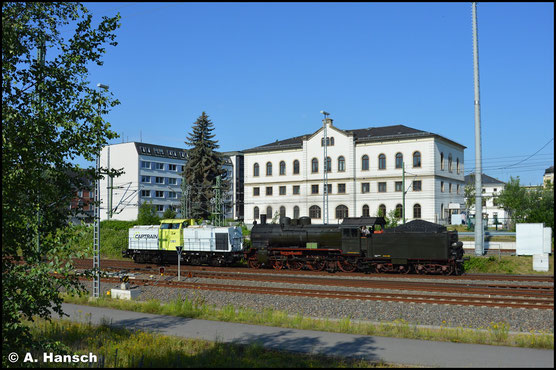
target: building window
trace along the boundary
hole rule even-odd
[[[449,183],[449,193],[452,193],[452,183]]]
[[[293,165],[293,174],[299,174],[300,170],[299,166],[299,162],[298,160],[294,160]]]
[[[397,204],[396,207],[395,213],[395,217],[399,219],[400,218],[402,218],[403,210],[403,208],[402,204]]]
[[[422,190],[421,181],[419,180],[417,181],[413,181],[413,191],[420,191]]]
[[[378,158],[378,165],[379,169],[386,169],[386,156],[384,154],[380,154]]]
[[[364,155],[362,158],[362,171],[369,170],[369,159],[368,155]]]
[[[331,166],[332,168],[331,162],[331,158],[329,157],[326,158],[326,163],[325,168],[326,172],[331,172]]]
[[[329,146],[334,146],[334,137],[327,137],[326,140],[326,145]],[[324,138],[321,138],[321,146],[324,146]]]
[[[365,217],[369,217],[370,215],[369,211],[369,207],[368,205],[364,205],[362,208],[362,216]]]
[[[413,218],[421,218],[421,208],[420,204],[415,204],[413,208]]]
[[[280,217],[286,217],[286,210],[284,206],[281,206],[280,209],[279,214],[280,212]]]
[[[413,166],[414,168],[418,168],[421,167],[421,155],[418,151],[413,154]]]
[[[318,194],[319,190],[317,189],[319,189],[319,185],[312,185],[311,188],[311,193],[314,194]]]
[[[164,170],[164,164],[162,163],[155,162],[155,169],[158,170]]]
[[[448,159],[448,170],[451,174],[452,170],[452,155],[450,152]]]
[[[273,192],[273,188],[271,187],[266,187],[266,194],[267,196],[271,196]]]
[[[159,198],[163,198],[164,196],[164,191],[156,191],[155,193],[155,197]]]
[[[456,161],[456,171],[458,175],[460,172],[460,167],[459,158],[457,158]]]
[[[164,184],[164,177],[155,177],[155,183],[158,184]]]
[[[456,186],[456,193],[459,194],[460,192],[460,186],[458,183]]]
[[[401,192],[403,190],[402,187],[402,183],[403,185],[402,181],[396,181],[395,184],[395,191],[397,192]]]
[[[444,181],[441,181],[440,184],[440,188],[441,192],[444,192]]]
[[[299,218],[299,208],[298,206],[294,206],[294,211],[293,218],[297,218],[295,219]]]
[[[321,218],[321,210],[319,206],[314,205],[309,208],[309,217],[313,219],[316,219]]]
[[[254,207],[254,218],[255,220],[259,219],[259,209],[258,207]]]
[[[327,184],[326,189],[328,194],[332,194],[332,184]]]
[[[313,158],[311,162],[312,173],[317,173],[318,171],[318,160],[317,158]]]
[[[272,211],[272,207],[270,206],[268,206],[266,212],[267,220],[273,219],[272,218],[273,216]]]
[[[387,191],[387,187],[386,182],[379,182],[378,185],[378,192],[385,192]]]
[[[298,185],[293,185],[293,188],[292,193],[295,195],[299,195],[300,193],[300,186]]]
[[[253,166],[253,175],[254,177],[258,177],[259,175],[259,164],[257,163],[256,162]]]
[[[397,153],[395,158],[395,168],[397,169],[401,169],[403,165],[403,157],[402,153]]]
[[[279,171],[280,175],[285,175],[286,173],[286,163],[283,161],[281,161],[279,165]]]
[[[344,172],[345,170],[345,158],[342,156],[341,155],[338,159],[338,172]]]
[[[286,195],[286,186],[280,186],[279,189],[279,195]]]
[[[444,155],[441,151],[440,156],[440,169],[443,170],[444,170]]]
[[[177,185],[177,178],[168,178],[168,184],[171,185]]]
[[[381,217],[386,217],[386,206],[384,204],[380,204],[382,205],[379,205],[378,212],[378,216]]]
[[[163,212],[164,210],[164,206],[162,205],[156,205],[156,208],[158,212]]]
[[[343,205],[340,205],[336,207],[336,219],[343,219],[349,217],[348,213],[348,209],[347,206]]]
[[[151,197],[150,190],[141,190],[141,196],[144,197]]]
[[[141,178],[141,182],[144,183],[150,183],[151,181],[150,176],[142,176]]]
[[[177,171],[177,165],[175,164],[168,164],[168,170],[173,171]]]
[[[177,193],[175,192],[168,192],[168,198],[171,198],[176,199],[177,197]]]
[[[141,161],[141,168],[146,169],[150,169],[151,167],[151,162],[143,161]]]
[[[370,183],[362,183],[361,186],[362,184],[361,191],[363,193],[369,193],[370,191]]]
[[[339,194],[343,194],[346,193],[346,184],[338,184],[338,192]]]
[[[266,174],[267,176],[271,176],[272,174],[272,164],[271,162],[267,162],[266,165]]]
[[[253,196],[259,196],[260,194],[260,188],[258,187],[254,187],[253,190]]]

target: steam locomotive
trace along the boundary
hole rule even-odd
[[[351,272],[355,271],[374,272],[388,272],[428,274],[460,275],[463,271],[463,243],[459,241],[457,231],[448,231],[444,226],[421,220],[415,220],[395,228],[385,229],[385,218],[378,217],[345,218],[341,224],[312,225],[309,217],[294,219],[283,216],[278,224],[266,224],[266,218],[262,215],[260,224],[254,225],[251,231],[251,247],[244,251],[244,256],[251,268],[271,267],[277,269],[288,268],[294,270],[308,269]]]

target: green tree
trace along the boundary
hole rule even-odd
[[[82,176],[68,176],[79,171],[70,161],[79,156],[92,162],[107,141],[118,136],[101,117],[119,103],[106,92],[98,93],[88,80],[88,64],[101,65],[106,43],[116,46],[114,31],[119,27],[119,15],[112,18],[104,17],[96,28],[92,26],[92,16],[83,5],[73,3],[26,2],[2,2],[2,307],[2,331],[3,353],[21,350],[52,348],[47,342],[34,343],[27,327],[21,324],[23,320],[32,320],[36,316],[49,319],[52,311],[62,315],[60,289],[81,294],[86,289],[70,274],[73,270],[70,260],[71,235],[68,231],[69,205],[75,190],[81,188],[84,183]],[[91,169],[90,179],[99,177]],[[63,278],[55,278],[52,274],[55,270]],[[11,366],[3,355],[3,366]],[[14,263],[19,259],[25,260],[25,264]]]
[[[211,215],[211,205],[210,201],[214,196],[214,189],[216,177],[222,174],[222,165],[223,161],[220,154],[215,151],[219,148],[217,140],[214,140],[215,135],[211,133],[214,129],[213,124],[204,111],[193,125],[193,130],[185,142],[186,145],[192,147],[188,152],[188,156],[183,175],[184,184],[188,185],[190,188],[189,194],[191,207],[189,215],[183,217],[209,219]],[[222,183],[222,195],[226,190],[228,185],[224,180]]]
[[[154,205],[150,202],[144,202],[139,206],[137,222],[141,225],[156,225],[160,223],[160,219]]]
[[[527,222],[534,223],[544,223],[546,227],[551,227],[554,231],[554,187],[551,182],[547,182],[544,187],[540,187],[528,193],[530,198],[529,202],[531,205],[529,214],[527,216]]]
[[[510,179],[498,196],[498,204],[508,212],[508,216],[513,224],[527,222],[527,217],[531,210],[531,198],[526,189],[521,186],[520,183],[519,177],[516,178],[510,177]]]
[[[173,209],[169,208],[167,208],[164,212],[162,218],[165,219],[174,219],[176,217],[176,213]]]

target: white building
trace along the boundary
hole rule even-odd
[[[114,177],[110,185],[106,177],[100,181],[101,221],[109,218],[117,220],[137,220],[139,206],[144,202],[152,202],[160,216],[169,208],[176,210],[179,214],[181,209],[182,191],[182,174],[187,158],[187,150],[180,148],[176,148],[138,142],[129,142],[118,144],[114,144],[103,147],[100,158],[100,166],[105,169],[123,169],[124,173],[118,177]],[[235,218],[231,205],[234,201],[234,193],[230,193],[223,196],[224,203],[228,205],[225,212],[225,218]],[[226,161],[223,167],[227,172],[227,177],[232,183],[236,183],[231,158],[226,156]],[[110,207],[112,211],[111,217],[108,216]]]
[[[464,199],[464,146],[434,133],[425,132],[401,125],[350,130],[343,130],[334,126],[328,117],[323,122],[323,126],[313,133],[276,142],[243,151],[244,155],[245,223],[251,223],[259,218],[261,214],[266,214],[268,221],[280,215],[295,218],[302,216],[310,216],[314,224],[326,222],[326,208],[328,208],[328,223],[338,223],[345,217],[376,216],[380,207],[388,213],[397,208],[402,212],[404,185],[406,190],[405,201],[405,220],[420,219],[441,223],[449,223],[451,209],[463,209]],[[325,124],[327,133],[327,166],[328,202],[324,200],[324,134]]]
[[[499,227],[507,227],[508,222],[510,221],[505,210],[498,205],[497,198],[504,189],[505,187],[505,183],[497,179],[484,174],[481,175],[482,188],[482,208],[483,218],[488,217],[488,227],[495,227],[498,222]],[[471,174],[464,177],[466,185],[475,185],[475,174]],[[471,215],[475,215],[475,208],[474,203],[470,210]]]

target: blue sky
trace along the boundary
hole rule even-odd
[[[473,172],[475,157],[472,22],[471,3],[175,3],[85,3],[97,22],[104,16],[122,15],[121,28],[116,31],[119,46],[107,48],[103,67],[90,67],[90,84],[105,83],[121,102],[106,118],[122,137],[111,142],[138,141],[181,148],[196,119],[205,111],[214,124],[221,151],[241,150],[316,131],[322,125],[320,110],[327,110],[339,129],[351,129],[401,124],[444,136],[465,146],[465,173]],[[545,169],[554,164],[554,3],[477,3],[478,23],[483,172],[503,181],[519,176],[522,184],[540,184]]]

